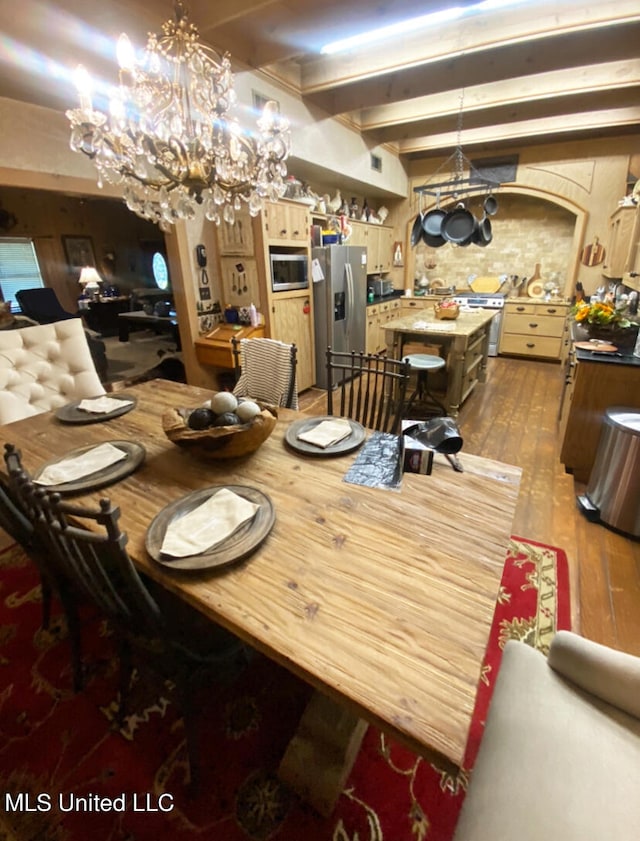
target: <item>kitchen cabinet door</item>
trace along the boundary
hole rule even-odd
[[[311,301],[310,297],[297,295],[289,297],[278,295],[272,296],[270,333],[272,338],[288,343],[295,343],[297,347],[297,377],[298,391],[302,391],[313,386],[315,382],[315,363],[313,317]]]
[[[393,253],[393,229],[388,227],[381,226],[377,228],[377,253],[378,271],[382,273],[388,272],[392,269]]]
[[[378,305],[367,306],[366,315],[366,352],[369,354],[377,353],[379,340],[379,310]]]
[[[608,250],[602,270],[603,275],[610,278],[622,278],[624,274],[630,270],[630,265],[635,256],[635,245],[640,237],[640,208],[635,206],[620,207],[612,214],[609,229],[609,241]]]
[[[309,210],[305,205],[281,202],[273,203],[267,202],[263,211],[263,221],[266,239],[271,242],[285,242],[308,245],[310,244],[310,231],[311,219]]]

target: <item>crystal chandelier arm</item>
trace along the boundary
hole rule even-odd
[[[120,86],[110,103],[111,119],[93,109],[89,93],[80,92],[80,108],[66,112],[71,124],[71,148],[87,155],[97,168],[100,186],[103,180],[122,186],[128,207],[140,216],[158,223],[163,230],[180,219],[193,218],[197,204],[203,204],[206,218],[233,223],[236,211],[246,202],[252,216],[260,212],[266,199],[275,201],[284,193],[289,140],[287,120],[280,116],[276,102],[267,103],[255,134],[244,131],[229,113],[236,102],[230,58],[199,42],[197,27],[188,22],[182,1],[175,4],[175,20],[164,23],[161,35],[150,35],[144,55],[139,61],[125,35],[119,44]]]

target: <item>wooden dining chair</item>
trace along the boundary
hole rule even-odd
[[[126,550],[127,536],[119,527],[120,510],[107,499],[101,499],[98,509],[82,506],[34,484],[26,472],[21,468],[21,482],[36,517],[35,527],[43,542],[72,572],[84,593],[100,610],[113,631],[120,660],[120,700],[118,718],[121,723],[127,710],[128,693],[135,665],[147,666],[175,686],[184,722],[190,773],[190,790],[195,794],[199,784],[199,739],[196,726],[197,700],[194,694],[201,685],[226,686],[239,675],[250,660],[250,650],[234,635],[199,614],[171,593],[138,573]]]
[[[333,351],[330,346],[326,351],[327,377],[327,414],[351,418],[369,428],[382,432],[399,433],[411,368],[408,362],[388,358],[385,354],[367,354],[363,352],[345,352]]]
[[[286,408],[298,410],[297,377],[297,349],[295,344],[287,344],[276,340],[265,338],[239,340],[232,338],[232,349],[234,360],[234,370],[236,382],[233,392],[236,396],[245,396]]]
[[[5,444],[5,461],[9,476],[8,481],[0,480],[0,526],[17,541],[39,572],[42,596],[42,628],[46,630],[50,627],[52,601],[55,594],[60,604],[65,618],[69,638],[74,692],[82,690],[84,680],[83,673],[81,630],[78,595],[64,565],[58,562],[56,557],[51,555],[35,527],[33,512],[25,496],[19,453],[13,445]]]

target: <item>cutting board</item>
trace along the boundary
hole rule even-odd
[[[497,276],[479,276],[470,282],[469,286],[474,293],[481,294],[492,294],[498,292],[502,284],[501,279]]]

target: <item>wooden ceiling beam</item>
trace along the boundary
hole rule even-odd
[[[456,125],[461,103],[464,125],[468,128],[511,119],[519,120],[542,116],[545,111],[550,115],[589,110],[587,105],[597,103],[600,108],[618,107],[640,101],[640,58],[633,61],[618,61],[508,79],[490,84],[473,86],[360,111],[360,126],[363,131],[374,133],[378,142],[393,142],[417,135],[440,132]]]
[[[572,115],[570,121],[561,117],[544,118],[519,122],[512,122],[462,131],[459,139],[456,131],[437,135],[410,138],[398,144],[399,154],[414,157],[453,152],[459,143],[465,154],[475,147],[490,147],[494,144],[503,144],[507,142],[513,145],[555,139],[569,133],[576,136],[591,133],[603,132],[607,134],[615,133],[624,128],[636,126],[640,123],[640,105],[620,109],[596,110]]]

